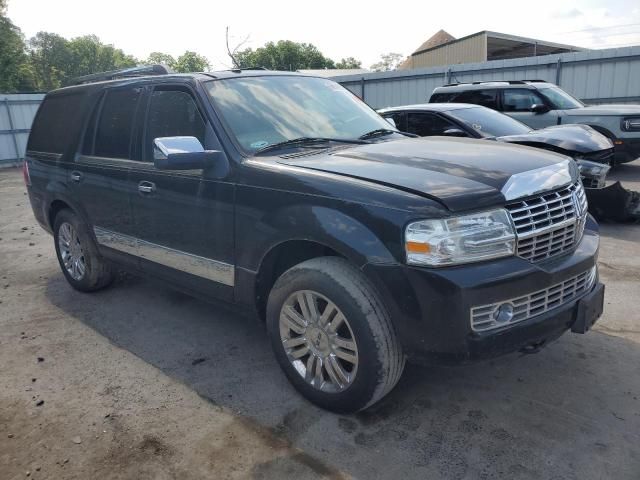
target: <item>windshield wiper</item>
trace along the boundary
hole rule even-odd
[[[320,143],[336,142],[352,144],[365,144],[370,143],[362,139],[344,139],[338,138],[316,137],[299,137],[265,146],[257,150],[255,154],[261,153],[289,146],[299,146],[310,145]]]
[[[366,133],[360,136],[359,139],[365,139],[392,134],[395,133],[410,137],[416,137],[418,136],[407,132],[403,132],[396,130],[389,129],[383,128],[379,128],[381,129],[376,129]]]

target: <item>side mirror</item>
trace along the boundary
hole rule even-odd
[[[395,120],[391,117],[384,117],[387,122],[395,128],[397,128],[397,126]]]
[[[222,152],[211,150],[205,150],[199,140],[194,137],[183,136],[179,137],[161,137],[154,139],[154,164],[157,169],[162,170],[185,170],[204,169],[214,165],[216,161],[220,156]]]
[[[467,133],[462,130],[458,128],[449,128],[443,132],[443,135],[447,136],[458,137],[467,137],[468,135]]]
[[[533,113],[539,114],[548,112],[550,109],[547,105],[541,104],[533,104],[530,109]]]

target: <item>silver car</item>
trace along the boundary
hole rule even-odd
[[[536,129],[562,124],[587,124],[612,140],[615,147],[615,163],[631,162],[640,156],[640,105],[605,105],[587,106],[555,85],[541,80],[514,80],[449,84],[436,88],[430,98],[430,103],[470,103],[485,106],[506,114]]]

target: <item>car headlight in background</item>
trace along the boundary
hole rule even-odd
[[[608,165],[582,159],[576,159],[576,162],[584,183],[587,188],[603,188],[606,183],[606,177],[611,167]]]
[[[628,131],[640,131],[640,117],[631,117],[627,118],[624,118],[621,123],[623,124],[621,126],[623,130]]]
[[[507,212],[503,208],[461,216],[413,222],[406,227],[405,236],[405,247],[408,264],[416,265],[439,266],[453,265],[473,262],[513,255],[515,251],[515,234],[513,225]]]

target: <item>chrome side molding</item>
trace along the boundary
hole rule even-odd
[[[129,254],[178,270],[229,286],[234,286],[235,280],[235,270],[233,265],[156,244],[130,236],[118,233],[99,227],[94,227],[94,232],[98,243],[103,246]]]
[[[512,175],[502,188],[501,192],[507,201],[538,194],[566,186],[576,181],[578,177],[578,169],[573,160],[567,159],[558,163],[532,170],[519,173]]]

